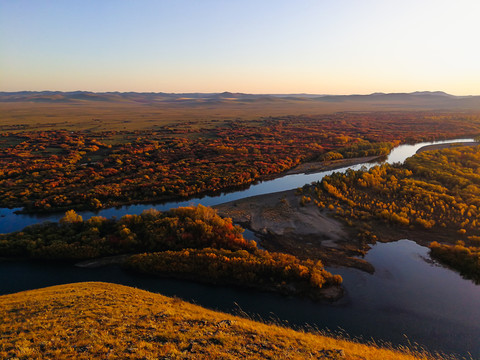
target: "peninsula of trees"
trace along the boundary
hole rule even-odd
[[[369,170],[348,171],[344,174],[338,173],[323,178],[321,182],[302,188],[302,201],[314,201],[320,208],[333,213],[358,232],[356,236],[365,240],[365,244],[379,240],[398,239],[401,235],[423,243],[434,240],[430,245],[434,257],[459,270],[465,275],[479,282],[480,278],[480,146],[475,147],[453,147],[449,149],[422,152],[406,160],[403,165],[393,165],[385,164],[373,167]]]
[[[126,215],[118,220],[108,220],[102,217],[93,217],[85,221],[71,209],[58,223],[46,223],[27,227],[23,231],[7,234],[0,234],[0,252],[2,256],[17,257],[24,257],[47,260],[82,260],[115,255],[131,254],[121,261],[131,270],[162,276],[167,276],[221,284],[237,285],[288,294],[305,295],[315,299],[326,298],[322,288],[337,287],[333,299],[341,296],[340,286],[342,277],[327,272],[320,261],[300,260],[294,256],[281,253],[273,253],[258,249],[255,242],[245,240],[242,235],[243,229],[233,224],[230,218],[220,218],[213,209],[199,205],[195,207],[188,207],[173,209],[167,212],[161,212],[154,210],[145,211],[140,215]]]

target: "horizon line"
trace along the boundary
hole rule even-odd
[[[116,90],[104,91],[82,90],[76,89],[78,90],[24,90],[10,91],[0,90],[0,93],[43,93],[47,92],[56,93],[75,93],[112,94],[125,94],[129,93],[144,94],[170,94],[174,95],[191,94],[214,94],[216,95],[228,93],[233,94],[267,96],[290,96],[294,95],[299,96],[361,96],[378,95],[401,94],[443,94],[458,97],[469,97],[480,96],[472,94],[464,95],[458,95],[449,93],[442,90],[419,90],[408,92],[387,92],[377,91],[370,93],[346,93],[340,94],[336,93],[322,93],[324,94],[302,92],[286,93],[254,93],[230,91],[208,92],[197,91],[177,92],[155,91],[124,91]]]

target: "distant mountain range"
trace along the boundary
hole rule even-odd
[[[249,103],[256,102],[293,102],[340,103],[360,103],[371,104],[377,107],[404,106],[424,108],[447,109],[480,109],[480,96],[455,96],[439,91],[432,92],[428,91],[418,91],[410,93],[374,93],[367,95],[326,95],[304,94],[251,94],[226,92],[218,93],[161,93],[115,92],[101,92],[75,91],[71,92],[49,91],[22,91],[18,92],[0,92],[0,102],[27,102],[50,103],[82,103],[87,101],[124,103],[128,102],[148,104],[175,103],[179,104],[184,103],[189,104],[241,102]]]

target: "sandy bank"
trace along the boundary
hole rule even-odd
[[[476,146],[480,144],[479,142],[461,142],[459,143],[454,143],[440,144],[430,145],[424,146],[417,150],[416,153],[420,153],[426,151],[443,149],[448,148],[463,146]]]
[[[261,246],[270,251],[278,251],[292,254],[301,258],[321,259],[325,265],[334,266],[352,266],[370,272],[374,271],[373,267],[368,263],[353,256],[362,254],[362,246],[348,233],[343,224],[331,217],[326,212],[322,212],[312,203],[307,203],[303,207],[300,203],[300,197],[295,194],[295,190],[281,192],[257,196],[234,201],[215,206],[221,216],[230,217],[236,222],[258,234],[262,239]]]
[[[301,174],[307,174],[314,173],[331,170],[335,170],[340,168],[347,167],[359,164],[371,162],[378,159],[383,156],[368,156],[370,157],[365,157],[342,159],[338,160],[309,162],[303,163],[299,165],[285,173],[286,175]]]
[[[295,195],[295,190],[262,195],[238,200],[216,206],[220,215],[233,218],[236,222],[247,224],[250,229],[260,234],[285,235],[291,234],[302,235],[318,235],[323,238],[330,240],[338,240],[346,237],[347,233],[343,229],[341,224],[337,221],[320,213],[317,207],[311,204],[304,206],[300,206],[299,202],[300,198]]]
[[[75,266],[83,268],[96,268],[111,265],[117,265],[122,264],[133,254],[123,254],[125,255],[120,255],[104,257],[100,258],[92,259],[87,260],[76,263]]]

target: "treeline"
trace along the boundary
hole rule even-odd
[[[358,237],[368,242],[376,241],[377,237],[402,231],[422,231],[422,237],[427,231],[438,237],[454,243],[457,239],[463,241],[473,254],[478,254],[476,248],[480,241],[480,147],[453,147],[449,149],[423,152],[410,158],[402,165],[392,165],[386,164],[374,167],[369,170],[348,171],[344,174],[337,173],[324,177],[320,183],[304,187],[302,200],[310,198],[322,209],[327,209],[358,230]],[[434,245],[433,256],[443,253],[448,249],[460,254],[458,246],[440,247]],[[478,261],[473,267],[479,268]],[[447,257],[442,255],[441,260]]]
[[[310,159],[324,160],[386,154],[395,143],[439,139],[480,133],[480,117],[472,115],[388,112],[372,113],[342,113],[320,116],[289,116],[243,121],[228,121],[217,127],[202,127],[200,123],[185,123],[143,131],[100,132],[80,131],[25,131],[0,133],[0,207],[23,207],[28,212],[55,211],[73,209],[97,209],[131,203],[163,201],[189,197],[246,185],[276,175]]]
[[[364,157],[373,156],[384,156],[389,154],[392,149],[400,143],[399,141],[387,142],[382,142],[372,143],[368,141],[362,140],[347,147],[341,148],[335,151],[330,151],[323,154],[319,156],[319,160],[327,161],[330,160],[336,160],[346,158]]]
[[[21,256],[42,259],[65,259],[78,260],[136,252],[146,252],[170,250],[179,250],[185,248],[200,248],[211,247],[232,250],[242,250],[255,251],[257,243],[245,240],[242,235],[243,230],[240,226],[233,225],[231,219],[218,216],[213,208],[200,205],[194,207],[182,207],[163,212],[152,209],[144,211],[139,215],[126,215],[117,220],[96,216],[85,221],[71,209],[58,223],[46,223],[29,226],[21,231],[8,234],[0,234],[0,253],[4,256]]]
[[[433,242],[430,244],[431,254],[442,262],[460,271],[461,274],[474,280],[478,284],[480,284],[480,247],[476,246],[465,246],[465,242],[459,241],[455,245],[441,244],[437,242]]]
[[[341,276],[335,276],[324,270],[321,262],[302,260],[290,255],[269,252],[258,249],[255,242],[244,239],[242,235],[243,229],[233,224],[230,218],[221,218],[212,208],[199,205],[195,207],[184,207],[162,212],[151,210],[144,211],[141,215],[126,215],[118,220],[93,217],[85,221],[71,209],[58,223],[47,223],[30,226],[21,231],[8,234],[0,234],[0,254],[5,257],[23,257],[52,260],[82,260],[122,254],[145,253],[141,255],[135,255],[126,260],[126,265],[132,270],[163,276],[172,276],[210,282],[254,287],[286,293],[309,294],[316,298],[318,290],[325,286],[339,285],[342,281]]]
[[[287,294],[296,294],[315,295],[315,291],[327,286],[338,285],[342,284],[342,278],[338,275],[333,275],[325,270],[321,262],[309,260],[302,261],[291,255],[270,252],[257,249],[254,253],[243,250],[234,251],[222,249],[204,248],[206,249],[186,249],[179,251],[169,251],[135,255],[128,259],[127,266],[132,269],[144,273],[163,276],[172,276],[222,284],[238,285],[276,291]]]

